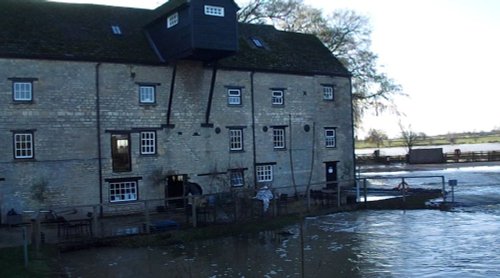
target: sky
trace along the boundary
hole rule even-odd
[[[392,138],[400,136],[399,122],[417,132],[422,132],[428,135],[446,134],[452,132],[468,132],[489,131],[496,128],[500,130],[500,113],[497,109],[500,103],[499,87],[496,82],[500,76],[500,2],[495,0],[303,0],[306,4],[320,9],[327,15],[337,9],[350,9],[369,18],[372,31],[372,51],[378,55],[379,68],[403,87],[403,92],[409,96],[394,98],[398,109],[405,115],[367,113],[363,119],[362,129],[358,131],[359,138],[363,138],[369,129],[383,130]],[[89,2],[112,5],[153,8],[165,2],[165,0],[66,0],[65,2]],[[236,0],[242,7],[247,0]]]

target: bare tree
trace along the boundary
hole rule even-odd
[[[401,86],[381,71],[377,63],[378,56],[371,51],[371,30],[368,18],[357,14],[351,10],[339,10],[326,17],[320,10],[304,4],[301,0],[250,0],[248,4],[238,12],[240,22],[267,24],[272,24],[279,29],[314,34],[329,48],[333,55],[339,59],[347,68],[352,73],[353,103],[355,114],[355,123],[358,127],[362,116],[368,109],[374,109],[377,114],[386,110],[397,111],[392,99],[396,95],[403,95]]]
[[[407,148],[407,152],[409,155],[411,151],[415,145],[419,138],[418,133],[412,130],[411,124],[406,127],[400,122],[399,125],[401,131],[401,135],[406,148]]]
[[[387,140],[388,138],[387,134],[384,131],[375,129],[370,129],[366,138],[367,141],[373,143],[377,144],[377,148],[381,148],[380,147],[384,140]]]

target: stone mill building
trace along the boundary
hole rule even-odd
[[[279,190],[289,190],[292,185],[318,184],[322,187],[354,179],[354,160],[350,73],[315,36],[278,30],[271,26],[237,23],[236,14],[239,8],[232,0],[172,0],[153,10],[85,4],[56,3],[39,0],[1,0],[0,5],[0,208],[3,217],[12,208],[18,211],[49,207],[106,203],[111,205],[142,200],[181,196],[186,193],[183,184],[186,180],[198,184],[204,194],[268,185]]]

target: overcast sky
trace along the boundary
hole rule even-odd
[[[327,14],[335,9],[344,8],[351,9],[370,18],[372,29],[372,50],[378,54],[380,68],[402,86],[404,91],[409,97],[396,99],[397,107],[407,115],[403,118],[393,115],[374,116],[368,113],[363,121],[363,129],[358,133],[361,137],[371,128],[383,130],[391,137],[399,136],[398,121],[407,126],[411,125],[413,130],[431,135],[467,131],[488,131],[494,128],[500,128],[499,93],[497,81],[500,77],[498,68],[500,64],[500,1],[493,0],[325,0],[303,0],[307,4],[321,9]],[[125,0],[77,0],[73,2],[90,2],[152,8],[166,1],[158,0],[129,1]],[[237,0],[241,7],[247,0]]]

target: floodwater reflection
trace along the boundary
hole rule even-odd
[[[64,253],[60,259],[68,277],[302,277],[302,270],[305,277],[500,277],[500,201],[498,197],[500,190],[500,173],[496,167],[491,171],[481,170],[483,180],[475,179],[476,182],[464,183],[457,191],[457,198],[467,204],[452,211],[424,210],[357,211],[310,218],[282,230],[193,242],[171,246],[140,248],[103,248]],[[461,175],[464,181],[470,181],[470,177],[477,177],[479,171],[456,170],[452,175]]]
[[[448,212],[429,210],[409,211],[365,211],[338,214],[306,219],[303,224],[304,266],[305,277],[486,277],[500,277],[498,245],[499,247],[500,215],[480,212]],[[145,275],[149,277],[301,277],[302,271],[300,228],[298,224],[287,228],[285,232],[265,232],[252,235],[232,237],[194,242],[165,247],[133,248],[103,248],[63,254],[62,261],[69,277],[136,277]]]

